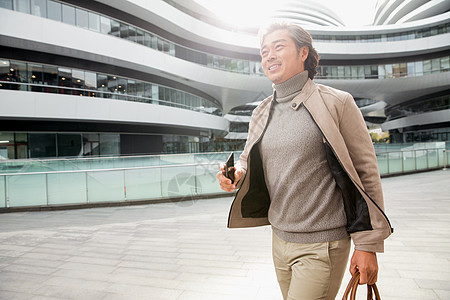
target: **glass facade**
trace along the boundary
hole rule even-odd
[[[6,89],[64,94],[132,101],[170,106],[216,115],[222,115],[222,111],[219,105],[201,97],[179,90],[144,81],[128,78],[82,70],[50,65],[4,59],[0,59],[0,89]]]
[[[411,101],[390,107],[386,108],[386,115],[388,115],[388,121],[413,115],[420,114],[426,112],[438,111],[443,110],[450,110],[450,91],[447,91],[447,95],[433,96],[428,96],[425,98],[416,99]]]
[[[390,78],[411,77],[428,75],[433,73],[448,72],[450,71],[450,56],[445,56],[436,58],[418,61],[402,62],[390,64],[367,65],[335,66],[320,65],[317,70],[318,72],[315,78],[320,79],[383,79]]]
[[[430,27],[416,30],[411,30],[403,32],[399,32],[383,34],[357,35],[312,35],[314,41],[319,42],[347,43],[368,43],[385,42],[402,41],[415,39],[419,39],[442,34],[450,33],[450,23],[447,23],[439,25]]]
[[[176,44],[154,34],[132,25],[85,9],[50,0],[4,0],[0,2],[0,7],[17,10],[23,12],[30,13],[29,7],[31,7],[31,13],[35,15],[59,21],[86,29],[111,35],[134,42],[175,57],[224,71],[264,76],[264,71],[260,62],[215,55],[195,50]],[[358,79],[369,78],[387,78],[407,76],[411,74],[420,74],[419,70],[415,71],[413,65],[395,64],[381,68],[376,66],[336,66],[321,66],[319,73],[320,78]],[[450,23],[444,24],[423,29],[389,34],[357,35],[313,35],[314,42],[358,43],[371,42],[389,42],[423,38],[450,32]],[[424,62],[426,72],[438,72],[443,69],[450,69],[445,66],[446,62],[430,61]],[[448,65],[448,56],[446,60]]]
[[[227,71],[248,74],[254,74],[264,76],[264,73],[260,61],[254,62],[242,59],[231,58],[215,55],[192,49],[179,45],[145,30],[124,22],[81,8],[51,0],[20,0],[13,1],[4,0],[0,2],[0,7],[6,8],[27,13],[30,13],[25,7],[31,3],[31,14],[58,21],[86,29],[118,37],[156,50],[172,56],[209,67]]]
[[[123,154],[121,149],[127,143],[122,144],[124,136],[118,133],[94,133],[88,132],[78,133],[42,132],[0,132],[0,160],[9,159],[47,158],[70,157],[81,157],[112,156],[131,155],[127,153]],[[241,150],[241,148],[231,149],[229,145],[220,141],[213,140],[209,137],[170,135],[154,136],[156,135],[146,135],[150,141],[156,136],[161,142],[161,146],[162,150],[156,153],[168,154],[185,153],[216,152],[226,150]],[[153,153],[136,153],[141,155],[155,154]]]

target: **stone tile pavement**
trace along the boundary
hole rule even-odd
[[[226,198],[136,206],[41,212],[20,212],[0,215],[0,299],[106,299],[241,300],[272,300],[281,298],[272,267],[270,250],[271,232],[269,227],[245,229],[226,229],[228,208],[233,198]],[[386,241],[386,253],[379,255],[380,271],[379,286],[383,300],[422,299],[450,299],[450,170],[430,172],[383,179],[386,207],[396,233]],[[358,299],[365,299],[365,289],[359,288]],[[345,275],[344,282],[349,281],[349,274]],[[342,287],[337,299],[342,296]]]

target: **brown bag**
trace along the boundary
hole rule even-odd
[[[356,294],[357,288],[359,284],[360,274],[358,270],[352,277],[344,293],[342,300],[356,300]],[[373,295],[375,295],[375,300],[381,300],[381,298],[377,287],[376,284],[372,284],[374,285],[367,285],[367,300],[373,300]],[[350,295],[350,298],[347,297]]]

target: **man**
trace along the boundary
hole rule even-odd
[[[351,95],[324,85],[315,84],[312,80],[317,72],[319,57],[312,45],[312,37],[302,27],[293,24],[275,23],[260,31],[260,37],[262,64],[266,75],[273,83],[274,93],[253,110],[246,146],[235,167],[235,183],[225,177],[223,163],[217,175],[222,190],[231,192],[239,188],[230,210],[228,227],[232,228],[271,225],[273,233],[272,247],[275,270],[284,299],[335,299],[347,264],[351,237],[355,245],[350,265],[350,271],[353,275],[358,269],[361,274],[360,284],[372,284],[376,282],[378,269],[376,253],[384,250],[384,241],[393,231],[384,212],[383,197],[375,152],[363,118]]]

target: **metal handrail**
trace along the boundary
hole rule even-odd
[[[13,173],[0,173],[0,176],[7,176],[30,175],[54,174],[71,173],[78,173],[91,172],[114,171],[124,171],[128,170],[147,169],[168,168],[181,167],[204,166],[214,165],[217,166],[218,160],[213,163],[193,163],[187,164],[165,165],[152,166],[138,167],[126,167],[118,168],[96,169],[73,170],[55,171],[45,171],[35,172]]]
[[[395,153],[402,152],[419,151],[428,151],[435,150],[433,151],[445,150],[445,148],[417,148],[419,149],[402,150],[388,151],[380,152],[376,152],[376,155],[383,154]]]
[[[29,161],[38,162],[55,162],[59,161],[80,160],[85,160],[108,159],[118,159],[141,158],[157,157],[170,156],[175,156],[198,155],[206,155],[217,154],[224,155],[230,151],[226,151],[224,152],[211,152],[189,153],[180,153],[168,154],[164,153],[160,154],[154,154],[146,155],[148,154],[138,155],[114,156],[102,156],[76,157],[77,156],[67,157],[50,158],[42,159],[38,158],[18,159],[10,159],[0,160],[0,164],[4,163],[19,162],[25,162]],[[236,153],[243,151],[231,151]]]
[[[383,173],[380,175],[397,174],[401,174],[407,172],[413,171],[434,169],[438,168],[442,165],[439,160],[440,155],[437,155],[436,160],[437,158],[437,166],[430,168],[429,157],[429,152],[434,152],[439,153],[441,150],[443,153],[443,170],[447,170],[446,169],[447,152],[450,152],[450,151],[445,148],[432,148],[428,149],[420,149],[402,150],[386,152],[380,152],[376,153],[376,157],[384,155],[386,156],[387,168],[387,173]],[[390,154],[398,154],[401,159],[401,171],[391,172]],[[426,156],[426,168],[417,168],[417,154],[418,150],[426,153],[422,156]],[[407,156],[406,153],[412,154],[414,161],[414,169],[405,171],[405,160]]]

